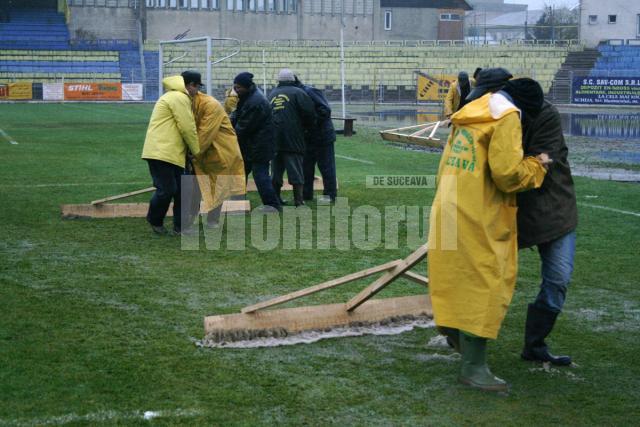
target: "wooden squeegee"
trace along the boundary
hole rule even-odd
[[[331,329],[339,327],[362,326],[380,323],[389,320],[412,320],[422,318],[432,318],[432,311],[429,296],[425,294],[372,300],[373,296],[400,277],[404,277],[414,282],[427,286],[428,278],[408,271],[426,257],[428,245],[424,244],[405,259],[400,259],[354,273],[243,308],[240,313],[205,317],[204,326],[207,339],[217,342],[227,342],[268,337],[281,337],[306,331]],[[383,273],[380,277],[346,303],[310,306],[269,310],[265,309],[364,278],[372,276],[378,273]]]
[[[380,131],[381,139],[392,142],[398,142],[426,146],[436,148],[440,148],[444,145],[440,139],[435,137],[437,131],[441,126],[445,126],[449,123],[448,119],[447,121],[439,121],[404,127]]]

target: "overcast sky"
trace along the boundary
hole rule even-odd
[[[529,10],[542,9],[546,5],[562,6],[566,6],[571,7],[579,3],[579,0],[505,0],[505,4],[506,3],[529,4]]]

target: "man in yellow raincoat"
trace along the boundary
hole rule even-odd
[[[179,75],[165,78],[162,83],[166,93],[159,98],[154,107],[147,130],[141,158],[147,160],[154,185],[156,189],[151,199],[147,216],[147,220],[156,234],[167,234],[167,230],[162,226],[171,202],[173,200],[173,212],[174,234],[179,234],[181,230],[181,179],[185,166],[187,147],[193,155],[197,155],[200,151],[194,118],[191,108],[191,99],[185,87],[183,77]]]
[[[439,165],[438,186],[430,217],[428,265],[431,297],[436,325],[446,334],[462,354],[462,367],[459,379],[462,383],[485,390],[500,391],[507,389],[507,383],[492,374],[486,364],[486,339],[496,339],[513,294],[517,271],[517,251],[516,192],[541,187],[549,160],[546,154],[524,158],[519,111],[500,90],[511,76],[505,69],[487,69],[480,72],[477,85],[469,96],[469,103],[452,116],[453,128]]]
[[[246,192],[246,188],[244,166],[236,135],[233,127],[221,104],[214,98],[199,91],[202,85],[200,72],[187,71],[181,74],[186,84],[186,88],[193,100],[192,106],[197,129],[200,152],[194,159],[192,163],[202,198],[203,204],[202,209],[208,212],[208,225],[213,226],[217,225],[223,201],[234,196],[243,196]]]

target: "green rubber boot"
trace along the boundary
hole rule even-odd
[[[436,326],[441,335],[445,336],[448,345],[452,348],[458,353],[461,353],[460,344],[460,333],[458,329],[451,328],[442,326]]]
[[[486,338],[479,337],[460,331],[460,343],[462,358],[462,366],[459,378],[460,382],[466,385],[486,391],[504,392],[508,391],[508,384],[503,380],[493,375],[486,364]]]

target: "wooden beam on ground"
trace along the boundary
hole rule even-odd
[[[137,218],[146,217],[148,210],[148,203],[123,203],[111,204],[106,203],[97,205],[89,204],[69,204],[61,205],[62,218],[118,218],[122,217],[129,218]],[[222,211],[229,214],[236,213],[242,213],[250,211],[250,200],[230,200],[224,202]],[[170,206],[166,216],[172,216],[173,205]]]
[[[224,315],[218,315],[205,317],[204,321],[205,333],[258,330],[266,330],[280,328],[286,329],[290,333],[346,326],[354,322],[376,322],[396,316],[412,315],[433,317],[429,295],[421,295],[371,300],[363,303],[360,310],[353,312],[347,311],[344,303],[259,311],[248,313],[239,313]]]
[[[349,312],[354,310],[380,291],[426,257],[427,253],[427,243],[419,248],[382,276],[346,303],[346,308]]]
[[[94,205],[102,204],[107,202],[126,198],[141,194],[150,192],[155,191],[155,187],[149,187],[144,189],[134,191],[122,194],[111,196],[105,198],[92,201],[91,204]]]
[[[410,271],[406,271],[403,273],[403,277],[421,285],[428,286],[429,282],[428,278],[424,276],[414,273]]]
[[[310,287],[299,290],[295,292],[284,295],[246,307],[241,310],[242,313],[251,313],[265,308],[270,307],[294,300],[302,297],[328,289],[379,273],[379,272],[386,271],[396,266],[402,260],[395,260],[381,265],[357,272],[335,279]]]

